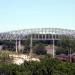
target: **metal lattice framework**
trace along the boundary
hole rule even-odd
[[[0,40],[17,40],[15,39],[20,40],[18,39],[22,40],[26,40],[29,36],[30,35],[32,35],[33,40],[49,40],[53,38],[56,40],[61,39],[63,36],[65,38],[69,36],[70,37],[74,39],[75,37],[75,30],[64,29],[56,28],[38,28],[34,29],[27,29],[15,31],[6,32],[2,33],[0,33]]]

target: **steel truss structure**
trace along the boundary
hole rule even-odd
[[[56,28],[39,28],[35,29],[27,29],[15,31],[5,32],[4,33],[0,33],[0,40],[15,40],[16,41],[15,44],[15,48],[17,53],[19,49],[20,51],[21,47],[21,40],[27,40],[27,38],[30,38],[31,39],[30,48],[30,56],[32,53],[32,40],[53,40],[53,58],[55,58],[55,51],[54,47],[55,43],[55,40],[60,40],[60,39],[69,37],[71,39],[75,39],[75,30],[64,29]]]
[[[75,30],[64,29],[56,28],[37,28],[35,29],[27,29],[15,31],[6,32],[2,33],[0,33],[0,40],[26,40],[31,34],[33,39],[34,40],[49,40],[53,39],[58,40],[62,38],[71,37],[69,38],[75,39]]]

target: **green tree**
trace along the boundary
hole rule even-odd
[[[36,44],[33,49],[33,52],[39,55],[42,55],[47,53],[47,51],[45,49],[45,45],[44,45],[40,43],[38,44]]]
[[[68,37],[63,39],[62,38],[59,42],[58,40],[58,47],[56,51],[56,55],[57,54],[65,53],[66,54],[75,52],[75,40],[72,39]]]
[[[28,39],[24,41],[25,49],[24,47],[23,53],[29,53],[30,51],[30,38],[28,38]]]

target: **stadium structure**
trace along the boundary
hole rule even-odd
[[[75,38],[75,30],[64,29],[56,28],[38,28],[36,29],[25,29],[16,31],[12,31],[8,32],[0,33],[0,40],[25,40],[30,36],[28,35],[32,35],[33,40],[49,40],[53,39],[58,40],[62,38],[63,37],[67,38],[66,37],[68,36],[72,38]]]
[[[54,41],[57,40],[61,40],[63,38],[67,38],[68,37],[72,39],[75,39],[75,30],[64,29],[58,28],[37,28],[33,29],[25,29],[16,31],[12,31],[8,32],[0,33],[0,40],[15,40],[16,42],[15,41],[16,47],[16,53],[19,45],[19,50],[21,45],[21,40],[28,40],[26,39],[30,37],[31,39],[31,49],[32,47],[32,41],[35,40],[53,40],[53,57],[54,55]],[[17,45],[18,45],[18,46],[17,47]]]

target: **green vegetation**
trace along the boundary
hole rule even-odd
[[[45,46],[43,44],[39,43],[40,44],[36,44],[33,49],[33,52],[38,55],[43,55],[47,53],[46,49],[45,51]]]
[[[42,42],[33,41],[32,43],[32,47],[33,53],[39,55],[43,55],[47,53],[47,51],[45,49],[45,44],[41,43]],[[28,39],[24,41],[23,40],[23,44],[25,47],[23,51],[23,53],[29,53],[30,51],[30,38]]]
[[[71,63],[67,62],[59,61],[55,59],[48,59],[50,58],[41,60],[41,62],[29,62],[25,61],[24,64],[20,65],[12,64],[8,64],[0,63],[0,75],[75,75],[75,63]]]
[[[12,53],[8,51],[0,51],[0,62],[8,63],[9,62],[12,60],[9,55],[10,54]]]
[[[23,44],[25,47],[23,51],[23,53],[29,53],[30,51],[30,39],[28,38],[27,40],[23,41]]]
[[[62,40],[58,41],[58,47],[56,51],[56,54],[63,54],[61,53],[67,54],[74,53],[75,51],[75,40],[68,38],[64,38],[66,39],[60,39]]]
[[[7,41],[9,40],[3,40],[1,41],[0,39],[0,45],[3,45],[3,49],[6,50],[10,50],[14,51],[15,49],[14,45],[15,47],[15,41],[9,41],[11,40]]]
[[[50,58],[53,56],[47,54],[47,53],[44,47],[45,47],[45,44],[38,42],[34,42],[33,40],[33,52],[35,55],[36,53],[38,57],[39,54],[41,60],[40,62],[34,61],[29,61],[31,62],[25,61],[23,64],[19,65],[18,65],[10,63],[11,61],[11,57],[10,59],[9,54],[12,54],[12,52],[6,51],[0,51],[0,75],[75,75],[75,63],[68,62],[66,61],[67,62],[56,60],[58,59],[54,59]],[[62,53],[66,54],[75,52],[75,42],[74,42],[75,40],[70,40],[68,37],[67,39],[63,39],[59,42],[58,43],[58,47],[56,51],[56,54],[60,54]],[[25,53],[29,53],[30,51],[30,39],[28,39],[28,40],[22,43],[25,47],[23,52]],[[4,47],[9,50],[13,48],[12,47],[15,45],[14,41],[10,41],[9,44],[7,40],[4,45],[8,47]],[[3,42],[2,40],[1,45]],[[61,42],[61,46],[60,44]]]

